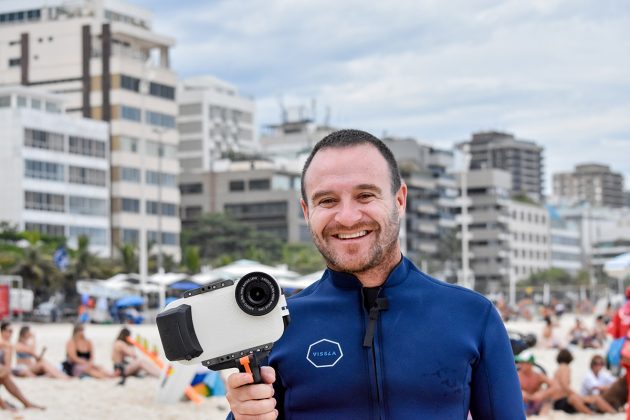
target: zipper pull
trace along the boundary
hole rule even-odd
[[[363,346],[368,348],[372,347],[375,329],[378,318],[380,311],[387,310],[389,306],[387,298],[383,297],[384,298],[377,298],[375,305],[370,308],[369,313],[369,320],[363,342]]]

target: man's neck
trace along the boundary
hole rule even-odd
[[[398,252],[398,257],[390,259],[391,260],[364,272],[359,273],[355,273],[355,275],[362,285],[364,287],[375,287],[382,286],[386,281],[390,274],[400,262],[403,256]]]

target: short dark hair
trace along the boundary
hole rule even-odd
[[[0,325],[0,331],[5,331],[11,324],[11,323],[7,321],[3,321]]]
[[[341,148],[366,144],[371,144],[377,149],[387,162],[390,174],[392,193],[396,193],[400,188],[402,182],[397,162],[393,154],[384,142],[372,135],[364,131],[353,129],[346,129],[336,131],[326,136],[316,144],[307,159],[304,165],[301,176],[301,192],[302,198],[308,206],[308,203],[305,188],[305,176],[308,169],[314,156],[321,150],[329,148]]]
[[[559,364],[562,363],[569,364],[573,361],[573,357],[571,353],[568,349],[561,349],[558,353],[557,357],[556,359]]]

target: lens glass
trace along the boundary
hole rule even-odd
[[[253,306],[264,306],[267,302],[271,296],[269,288],[267,284],[260,282],[254,282],[246,288],[245,295],[247,302]]]
[[[281,291],[276,282],[272,277],[264,273],[258,272],[254,272],[246,275],[238,281],[235,291],[236,302],[243,311],[250,315],[259,316],[267,314],[272,311],[278,302]]]

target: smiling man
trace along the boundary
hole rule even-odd
[[[401,180],[395,158],[383,142],[366,132],[355,130],[341,130],[331,134],[317,144],[306,161],[302,175],[302,208],[314,242],[329,266],[322,278],[289,301],[292,322],[271,352],[270,367],[263,368],[263,384],[253,384],[251,375],[243,373],[232,374],[228,380],[228,399],[235,419],[466,419],[469,411],[475,419],[524,419],[520,388],[507,333],[497,312],[489,301],[475,292],[434,279],[419,271],[401,252],[398,236],[406,205],[407,187]]]

